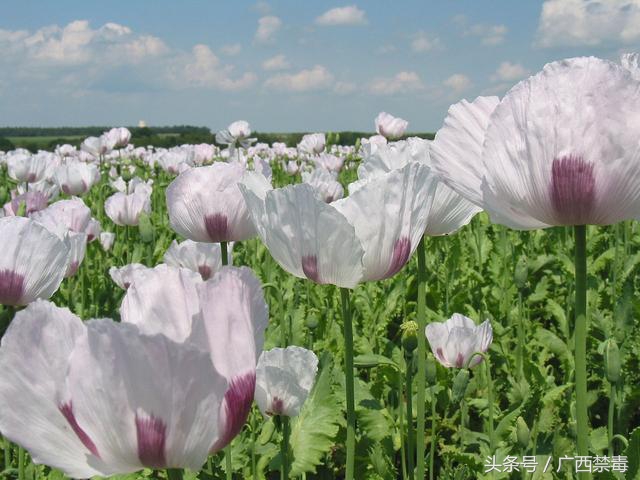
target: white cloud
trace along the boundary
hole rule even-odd
[[[620,43],[629,44],[640,40],[640,0],[546,0],[542,7],[538,27],[536,45],[543,47],[576,46],[592,46],[610,43]]]
[[[272,15],[262,16],[258,21],[258,27],[254,37],[256,42],[261,43],[268,43],[272,41],[274,36],[281,27],[282,23],[281,19],[276,16]]]
[[[352,82],[339,81],[334,85],[333,92],[339,95],[347,95],[353,93],[357,90],[357,85]]]
[[[361,10],[355,5],[348,5],[350,6],[338,7],[329,10],[316,18],[315,23],[321,26],[355,25],[363,25],[367,23],[365,11]]]
[[[286,58],[284,54],[279,54],[275,56],[267,59],[262,63],[262,68],[267,71],[283,70],[288,69],[290,65]]]
[[[238,43],[234,43],[236,44],[223,45],[220,49],[221,52],[225,55],[230,56],[234,56],[239,54],[242,50],[242,45]]]
[[[302,92],[326,89],[332,85],[334,77],[324,66],[317,65],[310,69],[305,69],[293,74],[281,74],[270,77],[265,82],[266,87],[278,90]]]
[[[251,7],[252,10],[262,15],[266,15],[270,13],[271,12],[271,8],[269,4],[265,1],[259,0]]]
[[[417,91],[423,89],[424,85],[420,77],[417,73],[410,71],[401,71],[392,77],[378,78],[373,80],[369,85],[369,92],[378,95],[389,95]]]
[[[441,48],[441,43],[439,38],[435,36],[431,36],[423,32],[417,32],[413,37],[411,44],[411,49],[417,53],[421,53]]]
[[[504,39],[509,29],[504,25],[492,25],[476,24],[469,27],[465,34],[468,35],[480,37],[482,44],[492,46],[500,44],[504,42]]]
[[[178,61],[178,65],[173,68],[169,75],[169,77],[177,88],[192,87],[213,88],[230,91],[239,90],[249,87],[255,82],[256,78],[255,74],[247,72],[238,77],[233,78],[233,73],[234,67],[229,65],[222,65],[219,59],[211,50],[207,45],[199,44],[194,46],[190,54],[186,55]]]
[[[125,92],[164,88],[179,89],[194,87],[224,90],[239,90],[251,85],[257,80],[253,73],[236,74],[233,66],[223,64],[207,45],[196,45],[189,51],[169,48],[159,37],[137,33],[127,26],[114,23],[109,23],[94,29],[86,20],[76,20],[62,27],[55,25],[46,26],[32,32],[0,30],[0,72],[3,82],[33,90],[41,89],[44,84],[49,92],[77,97],[97,91],[110,92]]]
[[[472,84],[471,80],[467,76],[463,74],[458,73],[452,75],[446,79],[443,83],[444,86],[451,88],[454,92],[458,93],[467,90]]]
[[[380,55],[384,55],[396,52],[398,48],[394,45],[388,44],[380,46],[375,50],[376,54]]]
[[[506,61],[501,63],[495,73],[491,76],[491,80],[495,82],[499,81],[502,82],[509,82],[521,79],[529,74],[529,71],[524,67],[520,64]]]
[[[108,23],[97,29],[93,29],[87,20],[76,20],[63,27],[52,25],[41,28],[33,32],[0,30],[0,49],[7,54],[15,54],[21,57],[21,61],[33,65],[65,66],[95,64],[100,66],[138,63],[146,59],[164,55],[169,50],[162,40],[155,36],[135,34],[128,27],[114,23]]]

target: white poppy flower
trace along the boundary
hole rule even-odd
[[[480,325],[476,325],[471,319],[457,313],[445,322],[433,322],[426,326],[425,334],[435,357],[444,367],[465,368],[475,352],[486,353],[494,337],[489,319]],[[470,368],[482,362],[482,357],[478,355],[471,359]]]

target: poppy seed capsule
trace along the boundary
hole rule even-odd
[[[618,382],[620,378],[621,365],[619,349],[616,342],[612,339],[608,339],[606,342],[604,352],[605,367],[606,377],[609,382],[614,383]]]
[[[147,243],[152,243],[154,239],[154,228],[151,222],[149,215],[143,212],[139,218],[139,231],[142,242]]]
[[[402,332],[402,345],[405,351],[405,353],[410,355],[417,347],[417,340],[418,324],[414,321],[407,321],[402,324],[400,328]]]
[[[311,310],[308,315],[305,321],[305,325],[310,329],[312,330],[318,327],[319,322],[318,313],[317,311],[313,310]]]

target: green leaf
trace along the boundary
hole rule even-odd
[[[640,479],[640,426],[631,432],[629,443],[625,451],[625,455],[628,461],[628,468],[626,476],[626,480],[636,480]]]
[[[361,368],[371,368],[383,365],[388,365],[392,366],[397,369],[399,369],[397,363],[385,356],[376,354],[364,354],[358,356],[354,358],[354,366]]]
[[[316,466],[322,462],[324,456],[333,447],[342,417],[342,411],[331,389],[331,364],[327,363],[322,369],[317,379],[315,386],[297,418],[293,420],[290,442],[293,459],[291,470],[291,477],[299,476],[303,473],[316,472]]]

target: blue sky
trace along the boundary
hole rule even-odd
[[[161,0],[147,1],[5,0],[0,24],[0,126],[131,125],[143,119],[150,125],[193,124],[219,129],[238,119],[245,119],[258,131],[373,130],[373,118],[383,110],[410,121],[410,131],[434,131],[441,125],[449,105],[463,98],[472,99],[479,95],[502,95],[516,82],[541,69],[549,61],[578,55],[594,55],[615,60],[624,51],[636,51],[640,45],[640,0],[516,0],[366,1],[354,2],[282,0],[261,1]]]

